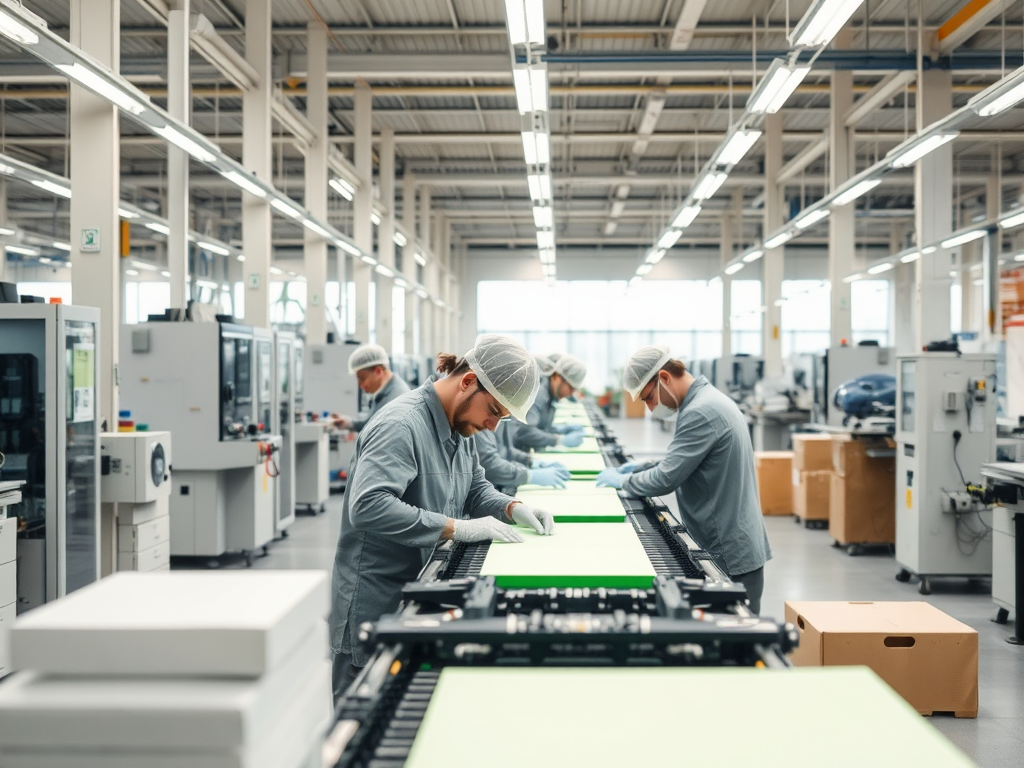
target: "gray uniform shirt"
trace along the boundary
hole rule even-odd
[[[732,577],[761,568],[772,555],[759,504],[752,445],[747,425],[737,406],[728,396],[711,386],[703,375],[692,383],[679,411],[674,436],[662,461],[645,470],[632,473],[623,481],[623,490],[637,497],[660,496],[675,491],[682,520],[698,543],[708,550],[720,567]]]
[[[554,420],[556,402],[551,394],[550,376],[541,375],[539,388],[537,396],[527,415],[527,420],[525,424],[517,424],[514,433],[514,446],[522,451],[551,447],[558,443],[558,435],[549,431]]]
[[[528,468],[530,461],[528,454],[515,448],[512,443],[515,427],[508,419],[500,422],[494,433],[486,431],[475,434],[474,439],[480,463],[484,470],[486,479],[503,492],[514,494],[520,485],[527,483],[529,476]]]
[[[352,431],[360,432],[364,429],[371,417],[385,405],[400,396],[409,392],[410,388],[406,381],[393,374],[387,383],[373,395],[369,399],[366,415],[362,415],[352,420],[351,427]]]
[[[508,523],[505,511],[513,499],[498,492],[486,479],[472,449],[472,441],[453,432],[431,381],[380,410],[358,438],[342,508],[341,533],[333,569],[330,624],[331,650],[351,655],[353,665],[364,666],[369,656],[353,638],[361,622],[372,621],[398,608],[403,584],[416,578],[442,532],[447,518],[494,516]]]

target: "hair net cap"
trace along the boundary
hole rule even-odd
[[[511,338],[506,336],[487,334],[478,337],[475,346],[464,355],[466,361],[485,389],[519,421],[526,422],[526,417],[536,398],[539,387],[539,375],[537,363],[527,349]]]
[[[634,353],[627,362],[623,375],[623,385],[634,401],[638,398],[639,394],[671,357],[669,347],[659,346],[646,346]]]
[[[554,372],[559,374],[575,389],[580,389],[584,382],[587,371],[586,365],[578,358],[572,355],[565,354],[557,357],[551,356]]]
[[[549,356],[545,355],[535,355],[534,358],[538,366],[539,372],[541,375],[548,376],[554,372],[554,366]]]
[[[348,363],[348,369],[350,374],[355,374],[357,371],[378,366],[382,366],[386,369],[390,369],[389,358],[387,351],[381,345],[371,344],[365,344],[358,347],[351,353]]]

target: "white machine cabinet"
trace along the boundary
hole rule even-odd
[[[931,577],[975,577],[992,575],[992,512],[970,496],[965,485],[980,482],[982,465],[995,459],[996,441],[995,355],[930,352],[897,358],[897,394],[896,559],[901,569],[896,579],[907,582],[914,573],[921,577],[920,593],[929,594]]]
[[[20,501],[21,497],[20,491],[3,492],[0,488],[0,678],[10,673],[9,658],[9,631],[16,617],[17,587],[16,542],[17,518],[7,517],[7,507]]]
[[[279,400],[278,420],[274,431],[282,436],[282,445],[279,463],[280,473],[278,480],[279,491],[275,509],[275,530],[283,537],[287,537],[287,528],[295,521],[296,493],[296,438],[295,434],[296,418],[302,414],[296,410],[296,392],[297,382],[296,359],[298,340],[292,332],[275,331],[276,359],[275,386]]]
[[[1015,616],[1015,633],[1006,639],[1010,644],[1024,645],[1024,619],[1017,607],[1018,595],[1024,591],[1024,540],[1018,541],[1018,530],[1024,522],[1024,462],[998,462],[984,465],[982,472],[989,485],[998,484],[1011,487],[1017,503],[997,506],[993,510],[993,560],[992,597],[997,609],[996,623],[1005,625],[1011,613]]]
[[[310,345],[306,347],[304,369],[305,374],[304,393],[305,409],[316,414],[337,413],[353,416],[361,410],[362,396],[355,376],[348,372],[349,356],[359,346],[353,342],[344,344]],[[333,478],[341,470],[347,469],[353,455],[355,443],[340,435],[331,435],[330,471]]]
[[[319,422],[304,422],[295,426],[296,474],[296,504],[307,507],[311,512],[323,511],[330,494],[329,476],[330,470],[330,438],[324,424]]]

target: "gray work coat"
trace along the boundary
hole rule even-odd
[[[364,429],[371,417],[385,405],[402,395],[409,392],[410,388],[406,381],[393,374],[388,382],[369,398],[367,411],[352,420],[351,427],[352,431],[360,432]]]

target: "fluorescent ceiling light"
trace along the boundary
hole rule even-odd
[[[530,43],[535,44],[543,44],[545,41],[545,21],[543,0],[525,0],[525,9],[526,25]]]
[[[40,257],[38,260],[39,263],[44,264],[52,264],[53,260],[49,258],[45,257]]]
[[[535,135],[532,131],[523,131],[521,135],[524,151],[525,162],[529,166],[537,164],[537,151]]]
[[[781,59],[776,59],[770,67],[750,98],[749,105],[749,111],[754,114],[766,113],[771,114],[778,112],[799,85],[810,70],[810,66],[798,66],[790,67]]]
[[[270,273],[278,275],[282,275],[284,274],[284,270],[274,266],[270,266],[269,269]]]
[[[556,257],[556,251],[552,248],[539,249],[539,258],[542,264],[554,264]]]
[[[125,111],[135,115],[140,115],[148,108],[121,88],[76,61],[72,64],[60,64],[54,65],[57,69],[86,88],[106,99]]]
[[[921,253],[917,252],[913,252],[905,255],[900,258],[900,263],[907,264],[916,261],[921,257]]]
[[[427,260],[420,252],[416,251],[413,255],[414,260],[422,267],[425,267],[427,264]]]
[[[230,250],[208,242],[200,241],[196,243],[198,247],[216,254],[225,256],[230,255]]]
[[[738,272],[744,268],[745,264],[741,261],[731,265],[727,266],[724,271],[726,275],[732,275]]]
[[[244,262],[246,261],[246,257],[242,254],[238,254],[236,257],[236,261],[240,262]]]
[[[118,212],[120,218],[127,219],[132,219],[139,218],[139,214],[119,207]]]
[[[429,295],[426,290],[422,288],[418,288],[414,291],[418,297],[422,299],[428,299]]]
[[[542,198],[546,200],[551,200],[553,196],[552,193],[552,187],[551,176],[546,173],[540,175],[540,190]]]
[[[828,44],[861,5],[864,0],[816,0],[800,21],[794,32],[794,46],[818,47]]]
[[[694,199],[700,201],[706,200],[712,197],[725,181],[727,177],[727,173],[723,172],[710,172],[703,176],[691,194]]]
[[[794,233],[790,231],[784,231],[770,238],[764,242],[765,249],[772,249],[786,243],[794,237]]]
[[[344,179],[338,178],[330,179],[329,185],[341,196],[348,201],[352,201],[354,197],[355,189],[353,185]]]
[[[8,236],[15,235],[16,231],[8,228],[0,227],[0,236]]]
[[[221,172],[224,177],[243,190],[259,198],[266,198],[267,194],[265,190],[256,184],[254,180],[233,170],[229,171]]]
[[[926,155],[956,138],[960,132],[953,131],[935,134],[913,144],[902,151],[898,148],[892,150],[890,154],[898,153],[892,158],[891,163],[893,168],[909,167]]]
[[[280,212],[292,218],[298,219],[302,219],[302,212],[293,206],[277,198],[272,198],[270,202],[271,206]]]
[[[189,137],[182,133],[174,127],[170,125],[166,125],[162,127],[154,129],[155,133],[171,143],[177,146],[198,161],[209,163],[216,160],[216,155],[205,148]]]
[[[636,271],[636,275],[642,276],[646,276],[650,272],[653,267],[650,263],[645,263],[638,267]]]
[[[335,239],[335,244],[338,248],[345,251],[351,255],[362,258],[362,255],[360,249],[346,241],[341,239]]]
[[[722,283],[722,278],[718,275],[715,276],[706,282],[708,287],[716,286]]]
[[[159,271],[158,267],[154,266],[136,259],[132,259],[132,266],[136,268],[154,272]]]
[[[161,234],[166,235],[170,235],[170,229],[165,225],[155,222],[146,222],[145,226],[150,229]]]
[[[741,258],[744,263],[752,263],[760,259],[764,254],[764,250],[760,249],[755,249]]]
[[[867,271],[869,274],[874,275],[883,273],[890,270],[894,269],[895,264],[890,262],[884,262],[871,267]]]
[[[396,245],[400,247],[405,247],[407,244],[407,238],[400,232],[396,231],[393,236],[393,240]]]
[[[921,255],[927,255],[933,253],[937,250],[937,246],[927,246],[921,250]]]
[[[533,208],[533,214],[535,225],[538,229],[551,228],[553,225],[553,209],[549,206],[538,206]]]
[[[71,251],[71,244],[59,241],[55,241],[51,244],[53,248],[64,251],[69,252]]]
[[[375,267],[375,271],[380,274],[386,277],[393,278],[395,275],[394,271],[382,264],[378,263]]]
[[[5,10],[0,11],[0,34],[12,39],[24,45],[34,45],[38,43],[39,39],[38,34],[27,25],[12,16]]]
[[[857,273],[843,278],[843,283],[851,283],[855,281],[859,280],[864,277],[864,273]]]
[[[371,212],[370,218],[373,225],[378,226],[381,224],[381,219],[379,215],[375,212]]]
[[[124,274],[131,276],[137,276],[139,275],[139,271],[134,269],[126,269]]]
[[[950,248],[982,238],[987,234],[986,230],[982,229],[968,232],[955,236],[941,242],[942,248]]]
[[[531,77],[529,68],[526,65],[514,67],[512,72],[517,106],[520,114],[527,114],[533,110],[533,105],[531,89]]]
[[[7,175],[12,175],[16,173],[16,169],[14,167],[1,163],[0,164],[0,174]]]
[[[625,200],[617,200],[613,202],[610,211],[610,217],[615,218],[620,217],[624,210],[625,206]]]
[[[554,248],[554,233],[549,230],[543,230],[538,232],[537,230],[536,237],[538,248]]]
[[[164,270],[160,272],[161,276],[168,278],[170,278],[171,274],[169,271]]]
[[[797,218],[793,223],[799,229],[805,229],[811,226],[829,216],[830,212],[829,208],[821,208],[807,213]]]
[[[658,249],[671,249],[680,238],[683,233],[679,230],[668,230],[662,235],[657,244]]]
[[[522,0],[505,0],[505,5],[507,28],[509,38],[511,45],[525,45],[527,40],[526,21],[523,4]]]
[[[303,224],[306,228],[325,239],[332,240],[334,236],[324,228],[314,221],[305,217],[303,220]]]
[[[29,256],[39,256],[40,252],[38,249],[14,245],[5,245],[4,247],[7,252]]]
[[[359,257],[362,261],[370,266],[375,266],[378,262],[371,256],[367,254],[360,254]]]
[[[541,194],[540,183],[540,178],[539,174],[528,174],[527,178],[530,196],[532,200],[537,201],[544,199]]]
[[[1012,213],[1008,216],[1000,220],[999,224],[1001,228],[1012,228],[1024,224],[1024,210]]]
[[[49,180],[31,180],[33,185],[57,195],[70,199],[72,194],[71,189],[68,187],[53,182]]]
[[[1024,99],[1024,66],[1016,70],[970,99],[968,103],[980,116],[992,116],[1005,111]]]
[[[872,189],[876,187],[881,183],[881,179],[867,179],[858,183],[835,198],[833,202],[834,205],[841,206],[848,204],[865,194]]]
[[[537,163],[544,165],[550,163],[551,156],[550,153],[550,141],[548,133],[535,133]]]
[[[547,73],[545,69],[534,69],[530,71],[530,86],[532,102],[532,110],[535,112],[544,112],[548,111],[548,88]]]
[[[665,249],[659,248],[651,249],[646,258],[646,262],[649,264],[654,265],[660,262],[667,252]]]
[[[762,130],[742,130],[733,133],[722,148],[717,159],[721,165],[732,165],[739,162],[762,135]]]
[[[410,283],[403,277],[397,274],[394,279],[395,285],[404,289],[408,289],[410,287]]]
[[[701,207],[696,205],[692,205],[684,207],[673,221],[671,226],[682,229],[688,227],[695,219],[701,211]]]

